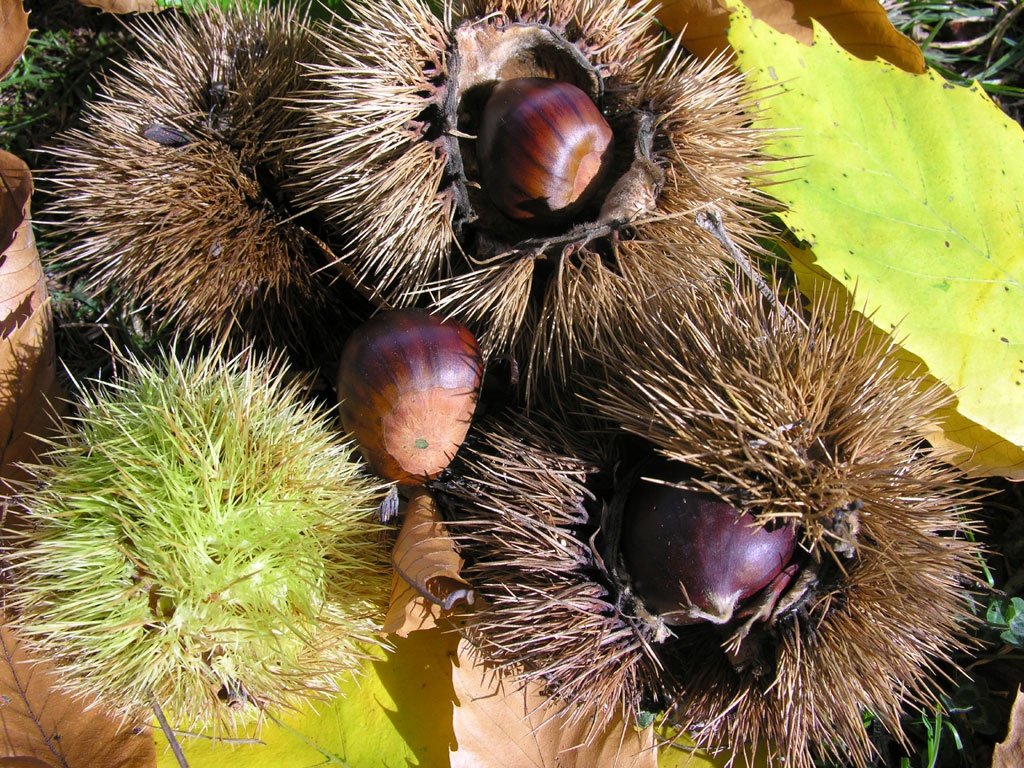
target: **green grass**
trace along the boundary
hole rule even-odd
[[[93,28],[83,27],[33,30],[24,55],[4,82],[0,97],[0,147],[26,159],[33,168],[39,168],[46,160],[35,151],[58,132],[70,126],[83,102],[92,96],[96,89],[96,74],[116,54],[125,38],[125,32],[105,24]]]
[[[1024,5],[1018,0],[973,0],[954,2],[929,2],[921,0],[894,0],[890,5],[890,17],[898,28],[921,45],[927,62],[952,81],[961,82],[977,81],[1016,120],[1021,121],[1024,101]]]

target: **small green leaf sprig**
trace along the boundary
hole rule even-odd
[[[1024,598],[1017,596],[1006,598],[992,598],[986,613],[986,620],[991,627],[999,631],[999,637],[1005,644],[1019,648],[1024,648]]]
[[[329,418],[304,399],[301,382],[290,381],[276,360],[223,359],[214,351],[183,362],[168,356],[152,365],[129,359],[122,379],[83,393],[80,414],[65,425],[63,440],[54,443],[46,464],[33,468],[40,485],[22,498],[29,525],[7,551],[8,607],[28,644],[58,664],[71,691],[95,696],[121,712],[159,704],[173,720],[194,725],[226,723],[257,711],[332,692],[340,675],[354,670],[365,656],[365,644],[374,643],[388,592],[388,562],[374,513],[386,490],[367,471]]]

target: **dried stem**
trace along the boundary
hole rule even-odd
[[[223,737],[177,729],[171,729],[176,737],[183,737],[189,739],[193,739],[204,740],[219,744],[224,744],[233,746],[244,745],[252,745],[265,746],[266,742],[261,739],[253,737]],[[146,727],[152,727],[147,724]]]
[[[261,715],[267,718],[280,729],[285,731],[322,755],[329,764],[339,765],[345,768],[351,768],[345,760],[323,748],[304,734],[281,720],[266,708],[265,704],[253,697],[240,682],[237,689],[242,698],[247,700],[260,711]]]
[[[720,213],[715,207],[710,207],[697,213],[696,222],[699,226],[710,233],[719,241],[742,272],[752,283],[767,301],[774,306],[790,328],[797,323],[790,308],[783,303],[745,253],[736,245],[727,232]]]
[[[151,693],[151,706],[159,724],[178,763],[181,768],[190,768],[174,730],[169,725],[165,717],[162,709],[155,695]]]

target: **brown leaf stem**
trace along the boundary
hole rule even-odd
[[[155,716],[180,767],[181,768],[189,768],[189,765],[179,742],[173,730],[169,725],[166,719],[162,709],[155,695],[151,695],[151,705]]]

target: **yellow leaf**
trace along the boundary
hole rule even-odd
[[[820,26],[813,46],[807,47],[757,21],[739,5],[729,34],[751,87],[769,95],[758,115],[758,126],[772,131],[767,151],[776,158],[781,182],[764,189],[784,205],[779,217],[810,250],[804,251],[815,268],[867,305],[872,322],[886,333],[894,333],[903,350],[926,364],[928,372],[956,394],[956,417],[949,415],[945,439],[962,446],[961,461],[970,472],[1024,478],[1024,391],[1024,266],[1020,258],[1024,220],[1024,179],[1012,170],[1024,164],[1024,137],[1021,127],[1000,111],[979,87],[963,88],[949,83],[933,71],[914,76],[881,62],[862,62],[838,46]]]
[[[323,765],[345,765],[349,768],[378,768],[382,766],[438,768],[448,767],[448,752],[452,744],[452,713],[454,704],[451,671],[457,640],[455,634],[437,629],[412,633],[408,638],[395,640],[393,653],[376,652],[359,677],[343,681],[339,695],[329,701],[309,705],[264,722],[258,732],[251,734],[255,742],[228,743],[187,736],[178,738],[191,768],[223,768],[228,764],[244,768],[286,768]],[[177,764],[160,731],[156,731],[158,768],[177,768]]]
[[[935,415],[934,429],[925,436],[934,446],[951,452],[951,458],[973,474],[1018,477],[1024,469],[1024,450],[962,415],[957,409],[957,397],[951,392],[950,405],[939,410]],[[840,315],[848,309],[855,298],[816,266],[812,249],[786,246],[801,292],[812,298],[828,296]],[[918,379],[922,390],[929,390],[939,382],[927,372],[927,367],[921,359],[901,348],[895,348],[894,353],[903,375]],[[900,332],[897,326],[895,340],[900,341]]]

